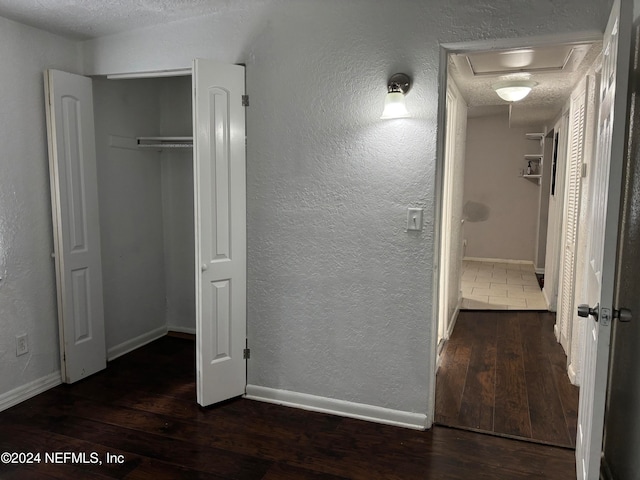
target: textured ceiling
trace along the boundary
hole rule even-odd
[[[75,39],[85,39],[102,36],[142,27],[203,15],[213,14],[221,9],[240,4],[246,7],[257,2],[235,0],[0,0],[0,15],[7,18],[51,32]]]
[[[571,72],[531,73],[527,75],[526,68],[521,71],[527,78],[538,83],[524,100],[512,103],[511,112],[511,126],[542,126],[554,120],[568,99],[575,85],[582,79],[601,51],[601,44],[595,43],[591,47],[580,64]],[[469,114],[473,116],[480,116],[494,114],[508,109],[509,103],[499,98],[491,86],[502,78],[498,76],[489,76],[473,77],[462,73],[450,57],[449,66],[449,71],[469,107]]]
[[[0,15],[50,32],[77,39],[87,39],[197,16],[214,14],[222,10],[240,10],[254,7],[263,0],[0,0]],[[576,71],[565,73],[532,73],[529,78],[539,83],[527,98],[514,104],[511,109],[511,125],[545,125],[558,114],[577,82],[581,79],[600,51],[600,45],[594,44]],[[449,61],[449,70],[469,106],[470,114],[476,116],[508,107],[508,103],[500,99],[491,88],[497,77],[490,76],[470,78],[460,72],[454,62]]]

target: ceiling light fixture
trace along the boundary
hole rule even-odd
[[[381,119],[388,119],[409,117],[409,113],[406,107],[405,100],[405,96],[410,88],[410,78],[405,74],[401,73],[397,73],[392,75],[388,83],[388,93],[385,99],[385,104]]]
[[[498,96],[506,101],[513,102],[519,101],[525,98],[537,84],[536,82],[530,81],[511,80],[509,81],[505,81],[499,82],[493,85],[492,86]]]

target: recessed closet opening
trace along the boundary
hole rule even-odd
[[[195,334],[196,325],[195,296],[194,207],[192,129],[192,89],[191,76],[113,80],[102,77],[93,78],[93,95],[95,124],[105,329],[108,361],[171,332]],[[181,137],[179,141],[157,146],[157,137]],[[139,140],[140,137],[154,137],[152,141]]]

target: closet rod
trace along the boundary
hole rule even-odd
[[[137,146],[141,148],[193,148],[193,137],[171,137],[159,136],[157,137],[136,137]]]

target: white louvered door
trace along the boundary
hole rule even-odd
[[[563,253],[561,265],[561,277],[559,297],[559,322],[560,342],[569,357],[571,350],[571,339],[573,319],[575,315],[574,302],[576,262],[576,250],[579,214],[581,185],[582,167],[584,155],[584,146],[586,111],[587,85],[586,77],[572,95],[570,105],[569,148],[567,159],[567,166],[565,194],[565,212],[563,226]]]

